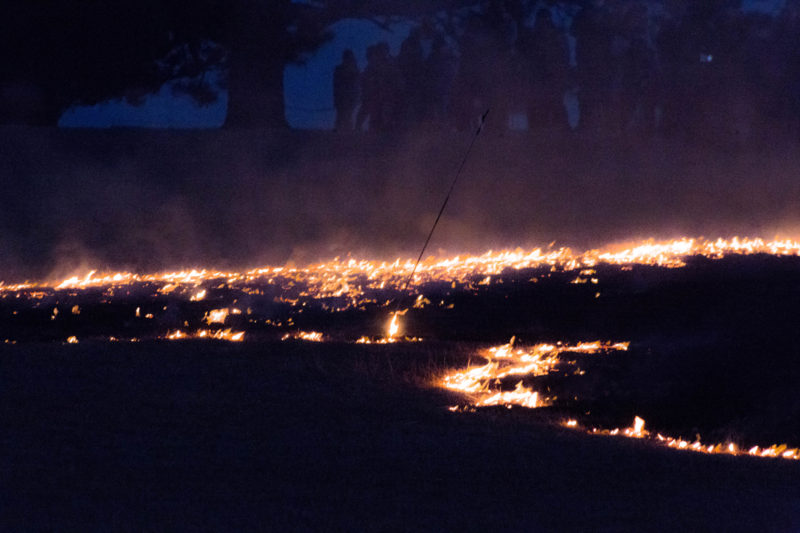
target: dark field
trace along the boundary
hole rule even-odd
[[[174,293],[147,304],[178,308],[143,325],[114,317],[131,316],[136,297],[100,305],[89,292],[70,297],[83,308],[80,315],[39,316],[31,302],[1,300],[2,336],[18,334],[19,343],[0,345],[0,529],[11,531],[482,530],[545,531],[800,531],[800,463],[786,460],[704,455],[655,447],[647,442],[587,435],[553,425],[567,415],[600,427],[626,426],[639,414],[653,431],[693,439],[697,432],[708,442],[733,440],[741,445],[800,444],[800,354],[796,324],[800,259],[753,256],[717,260],[693,259],[683,269],[597,267],[598,285],[570,285],[575,273],[508,272],[480,289],[451,291],[432,283],[419,288],[429,298],[455,304],[413,309],[404,317],[406,332],[427,339],[421,343],[358,345],[342,342],[354,334],[380,334],[388,313],[383,307],[332,314],[310,309],[300,315],[285,307],[254,306],[259,317],[294,317],[296,329],[324,331],[335,340],[324,344],[277,340],[285,328],[252,324],[244,343],[152,340],[152,336],[237,295],[221,292],[200,303],[183,301]],[[479,348],[505,342],[514,334],[523,342],[597,340],[630,340],[628,353],[574,357],[586,375],[537,377],[529,383],[567,399],[543,410],[482,408],[473,413],[452,413],[446,408],[466,400],[432,386],[445,370],[479,362]],[[101,335],[142,336],[140,343],[106,342]],[[67,334],[79,334],[80,345],[61,344]],[[66,293],[47,296],[65,303]],[[539,274],[538,284],[522,282]]]
[[[444,408],[454,400],[433,390],[421,390],[402,379],[429,365],[457,361],[460,357],[443,347],[369,347],[256,344],[230,345],[189,342],[182,344],[32,346],[3,350],[2,521],[6,530],[496,530],[687,530],[796,531],[800,524],[799,465],[789,461],[707,456],[651,448],[641,443],[568,433],[541,424],[522,410],[488,410],[472,415],[454,415]]]

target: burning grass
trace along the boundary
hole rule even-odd
[[[349,371],[373,381],[426,387],[432,383],[472,398],[457,410],[519,406],[536,409],[536,417],[601,434],[624,434],[629,423],[635,436],[645,435],[631,420],[647,420],[647,438],[677,448],[718,453],[753,449],[746,442],[799,441],[800,402],[792,386],[800,372],[793,356],[800,341],[787,333],[788,317],[793,316],[800,244],[789,240],[734,239],[713,241],[689,238],[574,253],[566,248],[506,251],[423,261],[407,294],[399,290],[414,264],[410,261],[382,262],[340,259],[303,268],[269,267],[239,273],[200,269],[149,275],[95,272],[54,283],[0,284],[0,338],[9,344],[30,342],[89,343],[112,341],[195,341],[321,343],[355,349],[354,343],[386,345],[362,347],[384,355],[357,357]],[[425,361],[407,354],[451,349],[465,350],[455,366],[431,353]],[[345,359],[315,360],[314,367],[334,374]],[[750,455],[784,455],[791,450],[762,445]],[[628,352],[628,343],[579,342],[591,338],[631,339],[637,347]],[[539,344],[497,345],[514,335]],[[482,365],[465,365],[464,358],[487,357]]]
[[[525,386],[523,380],[551,374],[557,366],[564,372],[579,374],[584,373],[579,369],[565,369],[576,362],[564,359],[564,354],[605,354],[628,350],[630,344],[626,342],[587,342],[571,345],[562,343],[548,344],[539,344],[529,347],[514,347],[514,338],[507,344],[490,348],[482,352],[487,361],[485,365],[471,366],[463,370],[455,370],[444,376],[438,384],[442,387],[469,395],[471,408],[464,406],[453,406],[450,411],[472,411],[476,408],[491,406],[517,406],[533,409],[553,405],[557,397],[546,397],[530,386]],[[757,457],[800,460],[800,450],[783,444],[743,446],[734,442],[716,443],[702,442],[699,435],[693,440],[653,433],[645,429],[645,419],[634,415],[632,425],[626,428],[602,429],[581,424],[574,417],[561,421],[564,427],[581,430],[594,435],[645,439],[652,443],[675,449],[710,454],[745,455]],[[512,390],[503,387],[508,380],[517,381]]]
[[[149,274],[139,274],[130,272],[100,273],[93,270],[82,276],[76,276],[50,283],[0,284],[0,292],[16,292],[37,289],[68,290],[98,287],[117,288],[143,283],[157,284],[159,293],[168,293],[178,289],[188,294],[191,301],[202,301],[208,293],[202,284],[212,282],[227,286],[244,286],[256,282],[262,285],[273,285],[281,288],[287,298],[310,296],[317,299],[348,297],[354,306],[368,301],[367,292],[401,286],[413,270],[414,260],[408,259],[391,262],[336,258],[331,261],[309,265],[305,268],[265,267],[242,272],[197,269]],[[412,280],[412,285],[435,281],[453,282],[462,285],[490,285],[494,276],[509,269],[518,270],[546,267],[557,270],[586,272],[598,264],[619,265],[647,265],[668,268],[686,267],[685,257],[705,257],[716,260],[731,255],[751,255],[800,256],[800,242],[789,239],[734,238],[730,239],[683,238],[670,241],[645,241],[629,246],[612,246],[575,253],[571,248],[489,251],[481,255],[444,258],[429,257],[422,262]],[[580,275],[575,281],[583,281]]]

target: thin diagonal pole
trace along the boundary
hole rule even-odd
[[[463,157],[445,198],[421,250],[412,271],[406,280],[402,290],[403,294],[406,291],[415,273],[443,213],[447,205],[469,156],[474,144],[482,130],[487,116],[491,109],[487,109],[481,118],[480,123]]]

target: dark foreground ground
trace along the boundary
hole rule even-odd
[[[628,531],[800,531],[800,465],[792,461],[700,455],[650,447],[643,442],[587,436],[545,425],[523,409],[452,413],[445,408],[457,399],[423,385],[445,367],[462,365],[473,347],[453,344],[358,346],[338,344],[181,342],[152,341],[135,344],[83,343],[78,345],[34,344],[5,346],[0,353],[0,528],[5,531],[393,531],[397,530]]]

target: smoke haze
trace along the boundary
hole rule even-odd
[[[350,254],[359,257],[392,259],[417,255],[474,132],[341,135],[303,132],[221,131],[60,130],[40,128],[5,128],[0,130],[2,195],[0,202],[0,279],[7,281],[71,275],[91,269],[128,269],[144,271],[190,267],[244,268],[267,264],[298,264]],[[791,141],[692,143],[676,140],[591,140],[572,135],[561,138],[539,138],[525,134],[485,132],[479,137],[428,250],[431,255],[481,252],[491,248],[548,246],[549,242],[581,248],[640,238],[797,235],[800,159]]]

